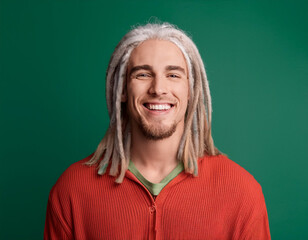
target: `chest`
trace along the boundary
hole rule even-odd
[[[236,207],[229,203],[219,195],[215,196],[206,190],[193,191],[187,187],[179,189],[175,188],[167,189],[163,190],[159,196],[154,200],[148,192],[141,186],[135,185],[128,188],[107,190],[96,193],[95,196],[85,194],[77,198],[78,200],[73,204],[74,222],[74,226],[81,226],[77,228],[74,228],[75,236],[81,236],[80,239],[184,239],[232,239],[232,228],[233,224],[236,220],[233,213]]]

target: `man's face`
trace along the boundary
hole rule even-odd
[[[171,42],[162,40],[146,40],[133,50],[128,64],[127,77],[127,86],[121,101],[127,101],[128,112],[131,122],[133,131],[137,126],[148,139],[157,140],[169,137],[177,131],[182,134],[184,127],[184,120],[189,97],[189,88],[187,67],[185,59],[181,51],[176,45]]]

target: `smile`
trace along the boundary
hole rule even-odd
[[[174,106],[171,104],[157,104],[145,103],[144,105],[147,109],[152,110],[161,111],[168,110]]]

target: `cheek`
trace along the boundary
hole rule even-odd
[[[187,85],[183,85],[179,87],[178,90],[178,95],[184,103],[184,101],[189,101],[190,99],[190,93],[189,86]]]
[[[187,91],[182,91],[181,99],[182,103],[182,110],[185,114],[186,113],[190,99],[190,97],[189,90]],[[183,89],[185,89],[184,86]]]
[[[140,95],[136,89],[131,88],[129,89],[128,87],[127,95],[127,99],[128,109],[129,113],[134,113],[139,112],[139,108],[141,108],[137,105],[139,105],[138,100],[140,99]]]
[[[188,107],[188,101],[187,99],[183,105],[183,113],[184,115],[187,111]]]
[[[144,84],[137,84],[131,83],[127,88],[127,96],[128,100],[134,102],[138,101],[137,102],[145,96],[147,92],[147,86]]]

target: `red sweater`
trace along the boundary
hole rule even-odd
[[[166,185],[154,201],[150,193],[131,172],[127,171],[126,176],[122,184],[114,183],[115,178],[106,174],[102,176],[98,175],[96,167],[91,167],[81,164],[89,160],[89,157],[72,165],[64,172],[52,189],[49,197],[44,235],[44,239],[87,239],[91,240],[102,239],[207,239],[232,239],[236,240],[240,239],[267,240],[270,236],[266,206],[260,185],[256,181],[248,172],[225,156],[216,156],[206,157],[199,159],[199,177],[194,177],[183,172]]]

